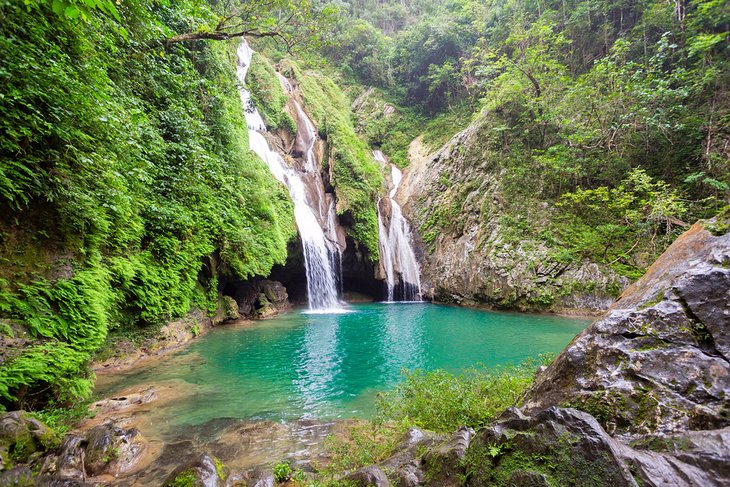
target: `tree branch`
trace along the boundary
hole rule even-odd
[[[198,32],[181,34],[170,37],[164,40],[164,44],[171,44],[175,43],[199,40],[227,40],[238,37],[247,36],[259,38],[272,37],[283,37],[280,31],[259,32],[254,32],[246,30],[232,33],[219,31],[205,32]]]

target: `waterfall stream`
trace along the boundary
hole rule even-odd
[[[387,296],[387,301],[421,301],[421,287],[419,266],[411,244],[411,236],[410,227],[403,215],[400,205],[394,200],[402,178],[402,173],[396,166],[390,164],[392,185],[387,202],[390,208],[390,218],[389,223],[386,227],[384,215],[387,215],[387,206],[382,198],[378,203],[378,217],[379,239],[381,259],[386,276]],[[374,158],[384,169],[389,164],[381,151],[373,151]]]
[[[245,87],[246,76],[254,52],[245,40],[238,47],[237,76],[241,83],[240,94],[249,131],[249,146],[268,166],[275,178],[287,187],[294,205],[294,215],[303,246],[307,284],[309,310],[337,311],[342,309],[339,293],[341,282],[341,250],[337,238],[337,219],[333,197],[325,193],[323,183],[314,152],[317,131],[300,106],[293,100],[297,113],[297,142],[304,148],[305,158],[304,168],[298,170],[288,166],[280,154],[272,150],[263,134],[267,129],[260,114],[253,104],[250,93]],[[290,95],[292,91],[290,84],[282,82]]]

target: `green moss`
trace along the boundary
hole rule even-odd
[[[700,221],[703,227],[714,236],[720,236],[724,235],[730,231],[730,204],[719,211],[717,217],[713,219]]]
[[[216,472],[218,476],[221,481],[225,481],[225,480],[227,476],[227,468],[223,462],[218,458],[213,456],[213,460],[215,464]]]
[[[611,389],[604,389],[579,396],[571,401],[561,405],[563,407],[572,407],[583,411],[593,416],[605,428],[609,428],[609,423],[616,422],[623,424],[627,424],[627,418],[624,416],[631,413],[627,410],[628,404],[628,399],[627,395],[620,391]]]
[[[595,459],[587,459],[573,446],[580,441],[578,437],[565,433],[558,437],[556,441],[547,441],[537,446],[536,450],[524,451],[516,446],[520,442],[516,439],[493,445],[473,444],[467,451],[463,464],[465,471],[465,484],[477,486],[485,485],[498,486],[508,486],[515,485],[515,476],[524,473],[544,476],[548,483],[555,486],[570,485],[600,486],[608,485],[622,478],[607,453]],[[534,432],[517,432],[516,436],[532,436]]]
[[[202,485],[200,481],[194,471],[190,470],[186,470],[176,476],[173,480],[166,483],[164,487],[196,487]]]
[[[654,296],[643,303],[637,308],[641,310],[652,307],[661,302],[664,298],[665,290],[661,289],[663,290],[658,291]]]

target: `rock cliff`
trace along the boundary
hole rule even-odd
[[[503,171],[493,149],[495,133],[492,126],[480,119],[455,136],[443,147],[434,153],[426,148],[426,141],[419,138],[411,144],[409,156],[410,163],[396,198],[416,229],[420,229],[423,280],[427,294],[437,301],[469,305],[484,305],[525,310],[542,310],[595,313],[606,309],[629,283],[628,279],[617,274],[608,267],[589,262],[565,262],[555,255],[555,250],[547,246],[534,222],[545,221],[554,208],[548,203],[524,202],[520,212],[529,215],[529,219],[520,217],[507,207],[520,207],[521,202],[506,201],[503,189]],[[524,238],[518,229],[529,225],[530,238]]]

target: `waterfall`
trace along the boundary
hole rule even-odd
[[[246,75],[254,52],[245,40],[238,47],[238,57],[237,76],[241,83],[240,94],[249,131],[249,146],[268,166],[275,178],[287,187],[294,205],[294,216],[303,247],[307,285],[309,310],[336,310],[342,307],[339,297],[338,289],[341,284],[341,251],[337,239],[337,225],[334,200],[331,196],[325,194],[322,179],[317,166],[314,151],[316,132],[313,125],[299,105],[295,103],[298,117],[297,124],[297,139],[305,149],[305,166],[301,172],[288,166],[280,154],[272,150],[263,134],[266,130],[262,117],[253,105],[250,93],[245,87]],[[282,86],[288,86],[287,92],[291,93],[291,86],[282,82]],[[328,203],[327,196],[333,199]]]
[[[390,217],[389,226],[385,224],[383,216],[387,207],[386,202],[381,199],[378,203],[378,221],[381,261],[386,275],[387,301],[421,301],[421,294],[420,273],[418,263],[411,245],[411,234],[409,225],[402,213],[400,205],[394,200],[402,178],[402,172],[395,166],[390,164],[392,185],[387,203],[390,207]],[[385,169],[387,165],[387,161],[381,151],[373,151],[374,159]]]

